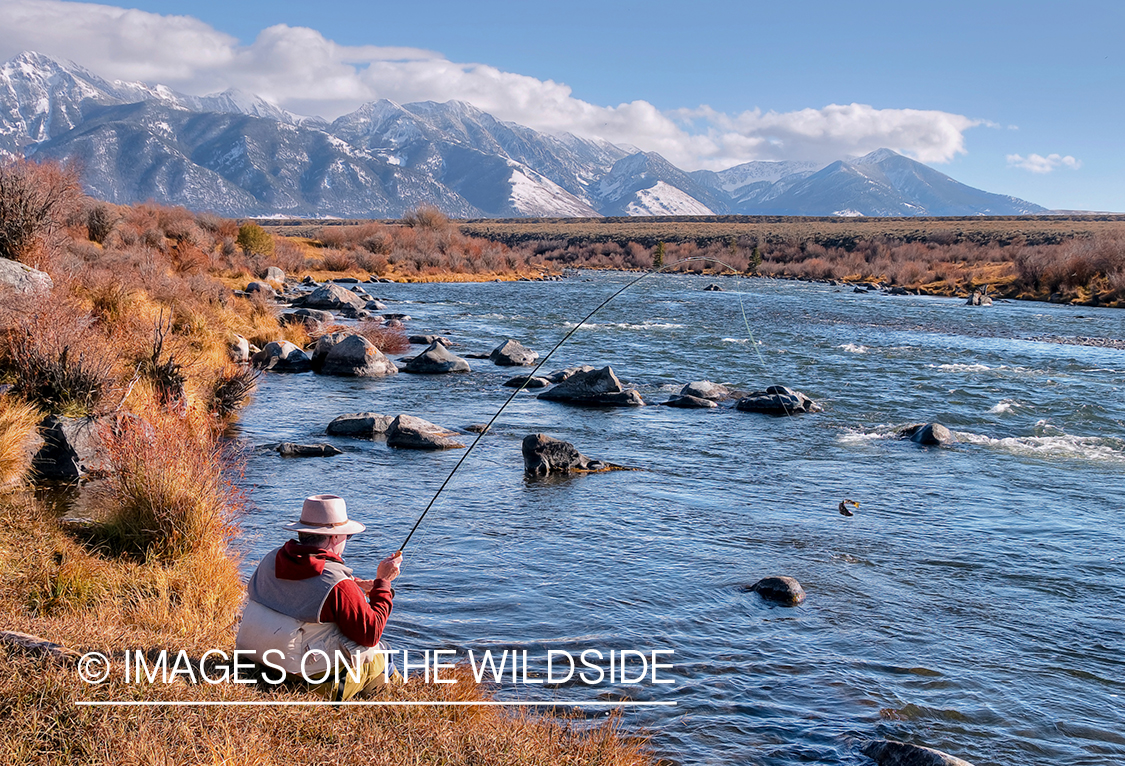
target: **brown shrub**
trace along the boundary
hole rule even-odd
[[[402,353],[409,350],[410,346],[407,335],[400,328],[389,328],[377,322],[362,322],[357,329],[358,333],[364,337],[384,353]]]
[[[33,251],[49,235],[59,230],[80,205],[82,197],[77,174],[74,169],[52,162],[39,163],[21,159],[0,161],[0,257],[21,261],[36,260],[35,266],[42,263],[42,259],[31,259]]]

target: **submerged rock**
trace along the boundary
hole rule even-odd
[[[538,395],[538,399],[588,406],[644,406],[644,401],[635,389],[625,389],[610,366],[599,369],[578,373],[553,388]]]
[[[698,397],[685,395],[682,395],[661,403],[665,406],[676,408],[696,409],[715,408],[719,406],[716,402]]]
[[[440,341],[434,340],[426,350],[409,361],[403,368],[403,372],[417,374],[441,374],[467,372],[472,371],[468,362],[452,353]]]
[[[899,438],[909,439],[918,444],[928,446],[940,446],[958,441],[949,429],[940,423],[934,423],[915,424],[902,429],[898,433]]]
[[[537,352],[527,348],[514,339],[509,339],[491,351],[489,358],[498,366],[526,366],[533,365],[539,356]]]
[[[254,367],[281,373],[303,373],[312,369],[311,361],[307,354],[291,342],[282,340],[268,343],[263,349],[252,356],[251,361]]]
[[[732,395],[731,390],[725,386],[706,380],[696,381],[686,384],[680,391],[680,396],[687,396],[716,401],[728,398]]]
[[[822,408],[806,395],[783,386],[771,386],[764,391],[750,393],[736,402],[736,408],[741,411],[755,412],[779,416],[802,413],[819,412]]]
[[[705,287],[703,291],[710,291],[714,292],[719,291],[723,291],[722,287],[716,283],[712,283]]]
[[[284,442],[264,445],[261,449],[268,449],[277,451],[281,457],[319,457],[343,454],[343,451],[331,445],[323,443],[311,444],[302,444]]]
[[[329,435],[367,438],[386,433],[394,420],[394,416],[387,416],[371,412],[338,415],[327,427],[325,432]]]
[[[501,384],[505,387],[517,388],[522,386],[526,389],[533,389],[544,388],[550,385],[550,381],[543,377],[522,375],[511,378]]]
[[[486,433],[490,428],[489,424],[480,423],[467,425],[462,429],[471,433],[482,434]]]
[[[889,740],[874,740],[863,745],[861,749],[863,753],[876,762],[880,766],[972,766],[972,764],[964,760],[937,750],[921,746]]]
[[[466,447],[450,437],[457,436],[455,432],[417,417],[403,414],[395,417],[387,431],[387,446],[404,449],[437,450]]]
[[[770,576],[762,579],[743,590],[750,592],[755,592],[764,599],[787,606],[795,606],[805,601],[806,595],[800,583],[794,578],[786,576]]]
[[[567,473],[573,471],[592,471],[607,468],[607,464],[589,458],[583,455],[570,443],[553,438],[541,433],[526,436],[522,443],[522,452],[524,460],[525,472],[537,476],[546,476],[552,473]]]
[[[325,375],[356,377],[380,377],[397,373],[398,369],[377,347],[361,335],[349,335],[334,344],[324,357],[318,372]]]

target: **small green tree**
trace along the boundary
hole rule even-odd
[[[274,248],[273,238],[259,225],[250,221],[240,227],[236,242],[246,255],[272,255]]]
[[[665,242],[659,241],[655,249],[653,256],[653,269],[658,270],[662,269],[664,265],[665,251]]]
[[[763,259],[761,252],[758,246],[756,244],[751,254],[749,261],[748,269],[749,273],[757,273],[758,270],[762,263]]]

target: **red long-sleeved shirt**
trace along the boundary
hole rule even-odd
[[[354,580],[341,580],[333,587],[320,612],[320,622],[335,624],[347,638],[363,646],[373,646],[378,643],[392,609],[392,592],[390,582],[382,579],[376,579],[369,597],[365,598],[363,591]],[[343,564],[343,559],[330,552],[313,546],[302,545],[290,539],[278,552],[275,561],[275,573],[279,580],[301,580],[321,575],[327,559]]]

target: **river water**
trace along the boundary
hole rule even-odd
[[[825,405],[822,413],[781,419],[737,411],[640,408],[589,411],[520,394],[458,472],[409,545],[386,639],[399,649],[527,649],[534,659],[550,649],[674,649],[673,685],[501,685],[501,699],[574,701],[633,699],[677,704],[626,710],[625,724],[648,733],[656,754],[673,763],[864,764],[858,745],[877,736],[935,747],[980,765],[1125,763],[1125,350],[1032,341],[1040,336],[1124,338],[1125,311],[1016,302],[972,309],[953,299],[856,294],[830,285],[751,279],[721,279],[725,292],[702,291],[713,278],[661,275],[644,280],[601,311],[543,369],[608,364],[650,402],[662,401],[690,380],[708,379],[746,390],[786,383]],[[365,575],[400,542],[463,451],[428,453],[390,450],[384,442],[324,437],[323,429],[335,416],[349,412],[411,413],[452,428],[487,421],[510,392],[499,384],[519,371],[472,359],[473,373],[432,377],[401,374],[375,381],[266,373],[238,428],[245,442],[330,441],[346,453],[333,458],[281,459],[274,453],[253,453],[244,476],[254,507],[243,523],[249,564],[284,538],[276,523],[294,518],[305,495],[339,493],[372,532],[349,543],[347,562]],[[633,275],[605,273],[541,283],[373,285],[368,290],[410,316],[409,331],[448,334],[462,352],[487,351],[510,336],[544,354],[580,318]],[[535,482],[522,474],[521,439],[536,431],[567,440],[591,457],[644,469]],[[808,595],[799,608],[770,605],[741,587],[777,573],[798,578]],[[949,426],[960,440],[947,448],[926,448],[892,437],[898,427],[933,419]],[[861,503],[853,518],[837,513],[844,497]]]

